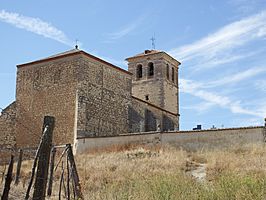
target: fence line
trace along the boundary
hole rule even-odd
[[[12,153],[10,164],[6,175],[5,184],[3,192],[1,196],[1,200],[7,200],[9,195],[18,199],[23,199],[28,200],[32,194],[32,199],[37,199],[44,200],[46,196],[55,197],[69,199],[79,199],[83,200],[84,198],[82,193],[75,161],[74,158],[71,144],[52,146],[52,136],[55,119],[52,117],[46,116],[44,119],[43,129],[43,133],[41,138],[40,143],[38,148],[27,148],[26,151],[33,150],[35,151],[35,157],[33,162],[31,171],[31,175],[28,182],[28,186],[26,192],[20,192],[20,194],[12,194],[12,190],[11,186],[16,187],[20,182],[20,171],[22,167],[22,162],[25,150],[20,149],[18,154],[17,167],[14,184],[13,186],[11,185],[12,179],[12,174],[14,161],[14,157]],[[61,171],[59,193],[55,194],[55,190],[53,188],[54,173],[56,170],[55,164],[55,160],[57,149],[61,149],[64,148],[61,156],[60,154],[59,160],[56,166],[62,164]],[[6,164],[4,170],[2,174],[2,183],[3,183],[5,172],[6,174]],[[34,188],[33,192],[30,191],[34,182]],[[63,157],[65,157],[65,166],[63,166]],[[72,185],[73,191],[70,190],[70,185]],[[17,153],[13,148],[11,152]],[[63,194],[61,191],[63,186]],[[24,197],[19,196],[24,194]],[[6,151],[10,153],[10,150]],[[45,190],[47,185],[47,191]],[[25,184],[23,180],[23,185]]]

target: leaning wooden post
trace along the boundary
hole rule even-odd
[[[70,164],[70,168],[72,173],[72,177],[74,181],[74,185],[75,191],[76,194],[78,199],[84,199],[83,195],[82,194],[80,183],[80,182],[76,166],[74,159],[74,157],[72,149],[71,144],[67,144],[66,147],[67,145],[68,159]]]
[[[44,133],[43,143],[41,146],[38,160],[38,164],[36,176],[35,185],[34,184],[33,200],[43,200],[45,199],[46,185],[47,185],[48,173],[50,157],[50,154],[52,146],[52,140],[54,125],[55,120],[54,117],[49,116],[45,116],[44,119],[44,126],[43,135]]]
[[[67,157],[66,165],[67,163],[67,200],[70,200],[70,182],[69,167],[69,160],[67,155],[66,159]]]
[[[17,164],[16,176],[15,181],[15,185],[17,185],[19,183],[20,173],[22,163],[23,151],[21,148],[19,151],[19,156]]]
[[[35,171],[37,164],[38,159],[40,152],[41,147],[43,142],[44,136],[44,134],[43,134],[37,150],[35,156],[33,164],[31,171],[31,175],[28,187],[26,193],[25,200],[28,200],[30,195],[30,191],[32,186],[34,177],[35,175]]]
[[[62,162],[62,170],[60,179],[59,192],[59,200],[61,200],[61,191],[64,178],[64,171],[63,160]]]
[[[50,170],[49,179],[48,186],[47,195],[50,196],[51,196],[52,192],[53,179],[54,165],[55,159],[56,149],[57,148],[53,147],[52,152],[50,166]]]
[[[13,165],[14,163],[14,157],[12,154],[11,157],[9,165],[7,174],[5,179],[5,183],[4,190],[2,195],[1,200],[8,200],[8,196],[10,188],[10,187],[12,180]]]

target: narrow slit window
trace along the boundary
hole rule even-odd
[[[169,79],[169,65],[167,63],[166,70],[166,74],[168,81]]]
[[[174,68],[172,66],[172,81],[174,82],[175,73],[174,72]]]

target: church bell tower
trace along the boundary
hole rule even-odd
[[[179,122],[179,98],[178,75],[178,70],[181,63],[166,53],[162,51],[154,50],[145,50],[144,52],[136,55],[132,57],[127,58],[126,61],[128,61],[128,71],[133,74],[132,81],[132,95],[137,98],[150,103],[167,111],[177,115],[178,120]]]

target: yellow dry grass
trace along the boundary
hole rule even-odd
[[[129,150],[113,151],[110,148],[108,152],[96,152],[92,154],[86,154],[75,156],[83,192],[86,199],[112,200],[113,199],[130,199],[134,200],[139,199],[143,200],[164,199],[266,199],[266,147],[263,145],[249,145],[245,146],[219,150],[208,150],[196,152],[188,152],[169,147],[157,148],[135,147]],[[207,173],[206,182],[202,183],[193,179],[186,171],[194,169],[188,163],[205,163]],[[22,191],[26,191],[27,182],[31,169],[31,161],[23,162],[21,183],[17,187]],[[57,170],[55,177],[55,185],[52,199],[58,199],[58,190],[60,170]],[[4,169],[2,165],[0,172]],[[12,190],[16,187],[12,185]]]

